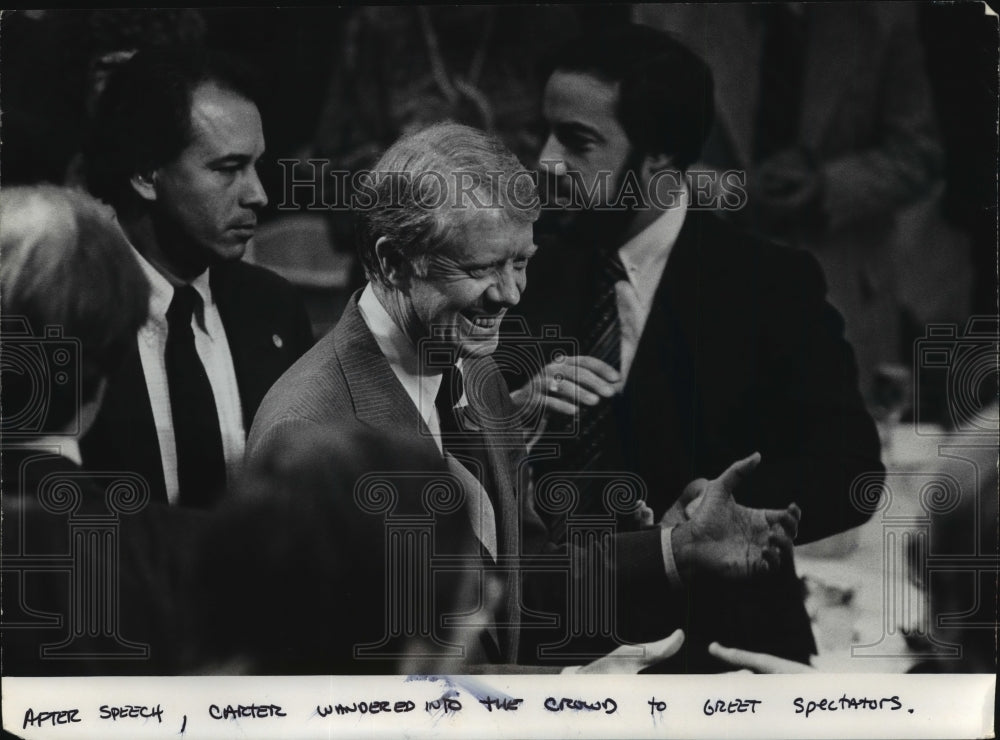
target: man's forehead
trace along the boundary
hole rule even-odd
[[[449,240],[449,252],[452,257],[460,261],[480,261],[485,258],[493,260],[517,255],[533,247],[533,232],[532,223],[516,221],[505,213],[502,208],[477,209],[472,215],[464,214],[463,222],[453,238]]]
[[[232,153],[253,156],[263,147],[263,135],[260,115],[256,105],[251,100],[236,92],[219,86],[213,82],[204,82],[193,91],[191,109],[192,145],[219,155]]]
[[[613,116],[619,93],[619,83],[605,81],[585,72],[556,70],[550,77],[545,90],[545,101],[546,115],[553,113],[565,116],[575,112],[592,116]]]

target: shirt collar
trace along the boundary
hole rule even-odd
[[[426,421],[435,408],[434,403],[442,378],[442,374],[421,374],[419,360],[416,349],[410,339],[399,327],[388,313],[377,297],[370,282],[363,291],[358,303],[359,310],[380,349],[409,396]]]
[[[149,322],[159,326],[166,327],[166,314],[173,299],[174,291],[174,284],[169,280],[144,257],[138,250],[134,250],[141,268],[148,279],[151,289],[149,303]],[[190,285],[195,288],[202,300],[205,307],[213,305],[213,297],[211,292],[209,270],[205,271],[191,281]]]
[[[666,262],[684,223],[687,209],[688,198],[686,188],[681,191],[676,204],[666,210],[642,231],[620,247],[618,251],[630,282],[638,289],[647,278],[658,284],[662,271],[662,267]]]
[[[82,467],[82,457],[78,441],[75,437],[67,435],[45,435],[26,441],[5,442],[5,446],[15,449],[43,450],[47,452],[52,452],[68,459],[79,467]]]

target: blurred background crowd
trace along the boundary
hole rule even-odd
[[[832,303],[845,314],[848,335],[858,355],[863,389],[877,414],[894,405],[912,370],[914,341],[924,336],[928,324],[946,322],[963,328],[969,316],[995,313],[996,265],[996,38],[980,4],[895,3],[880,9],[873,24],[861,4],[736,5],[436,6],[393,7],[19,11],[3,15],[3,117],[2,183],[80,183],[80,153],[94,101],[109,69],[139,47],[195,43],[238,54],[252,62],[264,79],[262,109],[268,152],[258,168],[270,200],[249,258],[271,267],[301,287],[318,336],[335,322],[350,293],[364,282],[353,255],[353,226],[349,212],[315,207],[301,187],[293,192],[289,175],[308,178],[307,159],[323,159],[333,168],[353,172],[369,166],[398,136],[435,121],[450,119],[496,132],[527,165],[535,164],[546,135],[539,106],[544,53],[580,31],[630,19],[672,32],[707,58],[717,82],[717,127],[697,168],[746,170],[751,206],[733,215],[745,225],[812,250],[826,271]],[[750,151],[754,110],[801,106],[800,130],[780,132],[767,150]],[[801,69],[799,99],[776,99],[756,70]],[[924,416],[947,423],[943,386],[921,382]],[[788,182],[794,195],[777,205],[755,196],[755,183]],[[826,178],[825,218],[810,206],[808,173],[820,171]],[[279,165],[278,159],[301,161],[299,168]],[[766,33],[783,36],[785,43],[759,38]]]
[[[997,33],[980,3],[801,3],[692,5],[424,6],[312,8],[13,11],[0,16],[0,108],[3,112],[0,181],[3,187],[44,183],[83,186],[82,156],[97,101],[109,72],[139,49],[197,44],[243,57],[259,72],[267,150],[258,171],[269,200],[245,258],[285,276],[302,295],[317,339],[336,323],[351,294],[366,282],[355,252],[353,214],[325,207],[309,194],[309,172],[317,185],[327,175],[309,162],[352,173],[369,168],[395,140],[434,122],[452,120],[497,134],[527,167],[535,167],[548,134],[541,113],[545,53],[582,32],[630,20],[672,33],[706,59],[715,80],[717,119],[694,172],[746,172],[747,207],[726,215],[744,228],[810,250],[825,270],[830,302],[844,315],[846,332],[858,359],[861,389],[883,435],[883,461],[891,474],[947,465],[935,444],[960,444],[971,428],[951,398],[958,365],[922,366],[918,350],[930,339],[966,340],[994,358],[997,335]],[[861,539],[860,553],[849,567],[819,559],[837,551],[799,551],[800,573],[812,580],[810,609],[832,614],[818,640],[822,649],[858,644],[859,635],[836,636],[837,610],[866,588],[873,606],[886,607],[868,577],[883,551],[884,519],[875,519]],[[978,436],[973,462],[976,473],[960,487],[979,493],[960,510],[974,521],[937,530],[936,554],[960,551],[972,530],[989,546],[996,505],[995,447]],[[299,453],[320,449],[314,459],[345,461],[345,492],[372,462],[362,458],[379,446],[353,429],[302,444]],[[233,556],[237,567],[252,555],[282,583],[297,562],[286,553],[257,550],[268,535],[245,526]],[[257,524],[290,515],[290,530],[319,549],[312,514],[289,503],[300,482],[293,479]],[[981,371],[964,362],[977,373],[971,410],[996,425],[996,367]],[[320,517],[339,522],[345,517],[325,496],[332,471],[306,469]],[[223,662],[253,642],[255,635],[228,631],[228,624],[208,625],[209,644],[225,633],[233,641],[207,657]],[[207,574],[198,595],[248,612],[261,607],[219,587]],[[287,606],[303,595],[281,593],[267,601],[265,616],[275,621],[311,611]],[[936,612],[957,611],[977,585],[962,581],[939,597]],[[246,487],[284,480],[280,463],[297,450],[280,450]],[[930,443],[902,430],[899,422],[911,419],[936,425]],[[965,670],[989,670],[989,629],[969,654],[987,659]],[[267,655],[259,669],[283,671],[282,655]],[[232,545],[207,524],[202,543]],[[929,654],[926,635],[910,639],[917,655]],[[210,563],[226,559],[227,552],[202,553]],[[969,514],[981,498],[994,508]],[[953,326],[951,335],[930,332],[939,325]],[[297,555],[321,561],[323,552]],[[845,572],[857,581],[841,588]]]

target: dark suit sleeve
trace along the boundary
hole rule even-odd
[[[770,268],[764,271],[774,282],[759,294],[770,297],[761,317],[760,375],[763,379],[754,435],[763,458],[745,490],[737,493],[737,498],[752,506],[778,508],[795,501],[803,509],[797,544],[826,537],[862,524],[871,514],[852,503],[852,489],[883,474],[878,433],[859,393],[853,352],[843,337],[843,319],[825,299],[825,282],[816,260],[803,251],[782,250],[774,253]]]

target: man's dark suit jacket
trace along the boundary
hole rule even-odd
[[[270,387],[287,368],[312,345],[312,336],[308,317],[293,287],[274,273],[253,265],[239,262],[211,268],[211,288],[226,332],[238,384],[245,429],[249,428],[260,402]],[[152,409],[143,373],[137,342],[133,342],[126,358],[110,378],[101,410],[93,426],[80,443],[85,466],[89,470],[138,472],[149,482],[154,502],[166,503],[166,491]]]
[[[859,395],[852,352],[842,335],[843,320],[824,300],[824,279],[811,256],[749,237],[713,215],[691,210],[666,265],[625,386],[608,418],[608,442],[599,470],[638,473],[648,486],[648,502],[659,519],[692,479],[717,477],[729,464],[759,450],[763,459],[749,483],[736,493],[737,502],[753,507],[782,508],[795,501],[803,510],[797,543],[809,542],[862,524],[869,515],[851,503],[851,483],[861,474],[882,470],[878,436]],[[687,629],[690,643],[701,637],[803,660],[813,649],[811,632],[792,568],[785,568],[771,584],[725,585],[690,582],[683,609],[676,616]],[[529,265],[527,288],[515,313],[523,316],[536,337],[544,326],[559,326],[562,336],[580,339],[589,307],[594,306],[597,251],[585,232],[574,231],[579,237],[542,247]],[[538,466],[538,475],[560,469],[558,461]],[[511,387],[518,387],[524,378],[511,377]]]
[[[262,403],[248,438],[247,457],[249,461],[272,441],[296,427],[327,426],[355,419],[375,429],[407,435],[426,450],[427,456],[440,457],[440,452],[412,400],[399,382],[360,314],[355,294],[336,327],[299,360],[273,387]],[[557,574],[521,574],[521,558],[557,553],[535,508],[520,430],[510,424],[515,417],[506,385],[493,359],[486,357],[464,362],[463,376],[475,379],[474,388],[466,380],[467,397],[475,418],[480,422],[489,458],[491,479],[495,484],[495,504],[499,561],[506,561],[510,568],[503,577],[504,593],[497,615],[507,626],[499,630],[501,658],[505,664],[536,662],[534,653],[526,655],[521,639],[525,626],[524,601],[552,614],[559,613],[553,605],[565,596],[567,586],[566,569]],[[621,539],[615,552],[605,549],[589,553],[596,563],[630,562],[632,566],[626,580],[652,604],[667,590],[658,533],[647,530]],[[656,638],[668,634],[657,622]],[[531,626],[545,622],[536,618]]]

